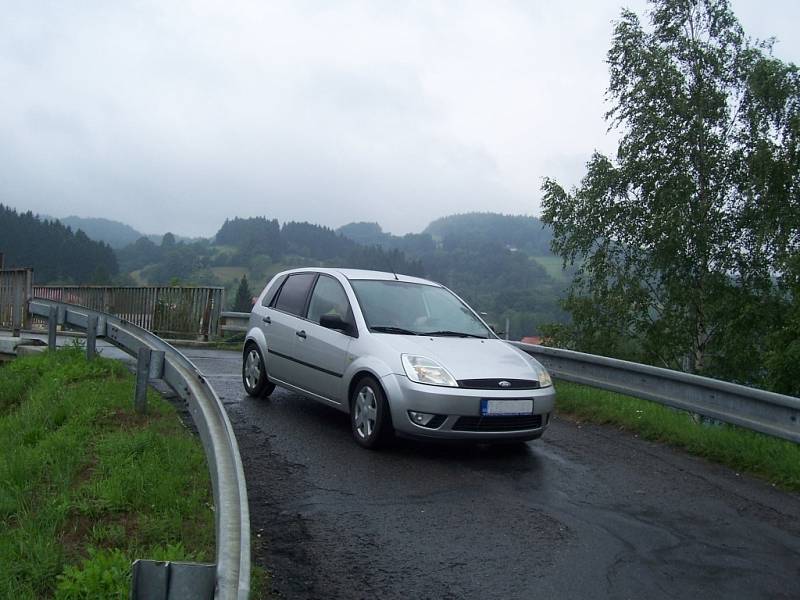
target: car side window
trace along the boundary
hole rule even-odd
[[[332,315],[339,316],[343,322],[352,322],[349,302],[346,294],[341,284],[331,276],[321,275],[318,279],[311,297],[308,312],[308,319],[315,323],[320,323],[320,320],[323,315]]]
[[[278,280],[277,280],[264,296],[262,303],[263,306],[268,307],[273,305],[273,301],[275,298],[283,283],[288,276],[284,275]]]
[[[273,304],[274,308],[298,316],[303,316],[305,312],[306,302],[311,287],[317,275],[316,273],[306,272],[289,275],[280,290]]]

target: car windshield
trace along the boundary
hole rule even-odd
[[[366,322],[371,331],[383,333],[491,338],[490,332],[468,307],[449,291],[441,287],[424,284],[387,280],[352,280],[351,284],[359,301]]]

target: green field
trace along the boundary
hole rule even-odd
[[[530,259],[541,265],[552,278],[558,281],[567,281],[571,280],[571,276],[563,269],[562,264],[563,262],[561,257],[550,255],[544,256],[531,256]]]
[[[149,393],[149,415],[141,416],[132,411],[133,378],[121,363],[101,358],[87,363],[79,348],[69,348],[50,353],[19,359],[0,367],[0,444],[4,450],[0,457],[0,598],[127,598],[130,590],[130,565],[135,558],[213,561],[214,525],[210,484],[201,444],[185,428],[173,408],[154,392]]]
[[[689,413],[672,409],[655,403],[559,380],[556,384],[557,394],[557,411],[576,419],[619,426],[646,439],[666,443],[683,449],[691,453],[728,466],[737,471],[752,473],[788,490],[800,491],[800,445],[794,443],[730,425],[710,424],[694,417]]]
[[[251,273],[247,267],[239,266],[227,266],[223,267],[211,267],[210,269],[212,273],[222,281],[226,282],[232,280],[240,280],[244,274],[250,279],[251,277]]]

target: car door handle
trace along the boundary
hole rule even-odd
[[[299,330],[301,331],[296,331],[296,335],[301,338],[305,339],[307,336],[306,332],[303,330]]]
[[[262,321],[267,324],[271,324],[271,318],[268,316],[266,316],[262,318]]]

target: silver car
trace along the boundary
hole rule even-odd
[[[364,447],[375,448],[395,434],[407,437],[492,442],[529,440],[540,437],[547,426],[556,396],[549,374],[535,359],[498,338],[473,310],[444,286],[424,279],[381,272],[345,269],[307,268],[278,273],[267,285],[252,310],[243,352],[243,387],[251,397],[267,397],[277,385],[335,407],[349,415],[354,439]]]

